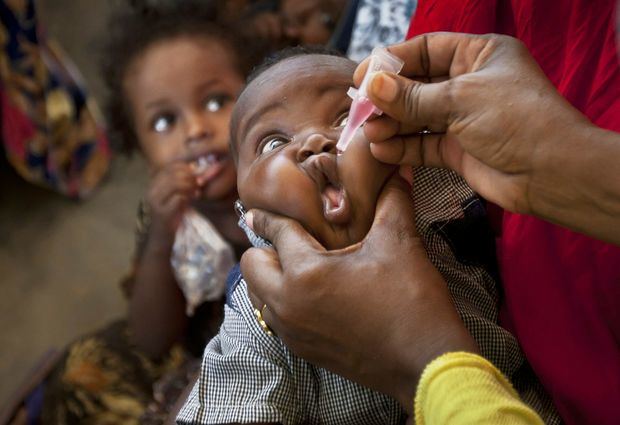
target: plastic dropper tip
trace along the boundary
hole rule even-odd
[[[340,152],[344,152],[347,148],[351,141],[354,135],[356,129],[351,127],[350,123],[348,123],[343,130],[336,145],[337,150]]]

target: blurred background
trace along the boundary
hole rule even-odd
[[[81,0],[0,0],[0,383],[0,424],[64,423],[163,424],[173,418],[177,404],[196,379],[204,346],[218,330],[222,319],[224,280],[231,266],[249,245],[231,205],[237,197],[234,165],[228,154],[228,122],[235,100],[249,72],[267,56],[286,46],[325,46],[359,62],[375,47],[402,40],[417,2],[413,0],[111,0],[94,2]],[[207,177],[191,205],[204,225],[212,222],[213,232],[181,232],[174,214],[163,214],[173,196],[163,196],[171,186],[175,196],[184,194],[183,184],[177,187],[175,167],[190,175],[194,182]],[[195,268],[199,285],[178,271],[180,262]],[[201,118],[188,126],[182,115],[190,110]],[[165,104],[155,113],[139,113],[155,103]],[[211,280],[219,282],[215,295],[207,295]],[[188,205],[178,204],[179,217],[186,217]],[[187,130],[200,124],[199,137]],[[206,169],[196,174],[201,161],[207,161]],[[207,92],[205,81],[217,81]],[[101,109],[107,106],[107,123]],[[175,119],[185,123],[174,128]],[[163,62],[150,62],[163,55]],[[200,261],[192,253],[199,249]]]
[[[76,201],[26,182],[5,163],[1,165],[0,205],[0,324],[0,406],[26,377],[40,356],[51,347],[61,348],[75,338],[125,314],[127,305],[119,288],[121,278],[128,271],[134,243],[133,231],[138,201],[144,192],[148,176],[143,158],[137,154],[130,159],[118,154],[112,163],[106,178],[86,201]],[[101,105],[104,90],[100,74],[99,44],[112,8],[124,2],[117,0],[95,1],[71,0],[39,0],[37,14],[50,36],[57,40],[82,73],[90,90]]]

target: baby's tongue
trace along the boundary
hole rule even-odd
[[[342,191],[339,189],[329,184],[324,190],[324,194],[327,199],[329,204],[327,206],[330,210],[335,209],[339,207],[342,199]]]

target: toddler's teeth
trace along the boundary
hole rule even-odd
[[[214,154],[210,154],[206,157],[205,161],[209,164],[213,164],[217,162],[217,156]]]
[[[201,157],[192,163],[193,169],[195,175],[199,175],[205,172],[209,165],[208,159],[204,157]]]

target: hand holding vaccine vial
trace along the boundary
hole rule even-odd
[[[344,152],[352,139],[355,133],[372,114],[380,115],[382,111],[372,104],[367,95],[367,85],[372,74],[381,71],[399,73],[404,63],[400,58],[390,53],[384,48],[378,47],[372,50],[367,70],[359,89],[351,87],[347,94],[353,99],[348,117],[347,123],[341,134],[337,144],[337,148],[339,152]]]

